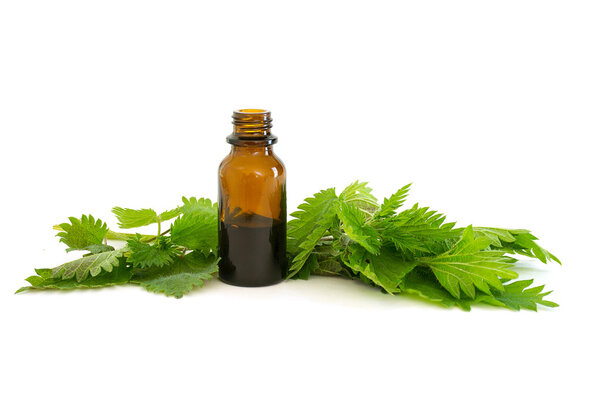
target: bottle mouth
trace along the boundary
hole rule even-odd
[[[238,109],[240,110],[235,110],[234,113],[245,114],[270,114],[270,111],[263,109]]]
[[[228,142],[232,144],[243,145],[267,145],[274,144],[278,139],[270,133],[272,123],[271,112],[265,109],[249,108],[235,110],[232,115],[234,128],[232,135],[228,137]]]
[[[232,117],[234,126],[249,130],[268,129],[272,128],[272,120],[270,111],[263,109],[243,109],[235,110]]]

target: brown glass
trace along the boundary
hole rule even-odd
[[[219,276],[224,282],[239,286],[267,286],[281,281],[287,273],[286,246],[286,173],[282,162],[273,152],[273,144],[277,142],[277,138],[271,134],[271,115],[269,111],[257,109],[243,109],[234,111],[233,118],[234,132],[226,139],[232,146],[231,151],[219,165],[219,255],[221,259],[219,263]]]

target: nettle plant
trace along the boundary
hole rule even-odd
[[[532,286],[533,280],[518,280],[518,273],[513,269],[517,260],[514,255],[536,258],[544,264],[550,261],[560,262],[557,257],[538,245],[536,237],[529,230],[482,227],[456,227],[455,222],[447,222],[441,213],[416,204],[408,208],[403,208],[411,185],[406,185],[379,204],[366,183],[356,182],[346,187],[338,196],[333,188],[323,190],[306,199],[291,216],[287,229],[289,270],[288,279],[307,279],[312,275],[334,276],[359,280],[392,295],[407,294],[446,306],[456,306],[469,311],[472,305],[482,303],[517,310],[524,309],[537,310],[538,305],[557,307],[556,303],[545,300],[544,286]],[[93,288],[124,284],[137,284],[150,291],[180,298],[218,273],[217,205],[206,198],[182,197],[182,206],[160,213],[150,209],[113,208],[121,229],[131,229],[156,224],[156,235],[116,232],[108,229],[105,223],[91,216],[71,217],[68,222],[53,227],[60,231],[57,235],[69,251],[85,251],[83,257],[51,269],[36,269],[36,275],[25,279],[31,284],[18,290]],[[169,228],[163,231],[164,224],[172,219]]]

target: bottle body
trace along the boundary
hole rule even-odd
[[[268,116],[268,129],[264,129],[266,124],[264,110],[253,110],[249,113],[244,110],[234,112],[234,133],[227,140],[233,145],[230,154],[225,157],[219,168],[219,276],[224,282],[239,286],[264,286],[274,284],[281,281],[287,273],[286,244],[286,175],[284,166],[280,159],[274,155],[272,145],[276,139],[270,133],[270,112]],[[236,129],[236,113],[241,115],[246,128]]]

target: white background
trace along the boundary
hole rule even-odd
[[[0,8],[0,98],[2,247],[0,389],[3,398],[97,399],[130,398],[385,398],[598,398],[598,338],[598,147],[600,96],[600,15],[597,2],[571,1],[310,1],[284,2],[28,1],[2,1]],[[89,212],[116,227],[111,207],[152,207],[160,211],[178,205],[182,195],[216,198],[217,166],[229,150],[224,138],[231,132],[231,111],[245,107],[269,107],[280,142],[274,149],[287,166],[289,209],[317,190],[333,186],[339,190],[355,179],[368,180],[381,200],[407,182],[415,182],[410,200],[444,212],[459,224],[529,228],[563,261],[564,267],[524,261],[518,270],[555,291],[550,298],[562,307],[536,313],[477,307],[470,314],[402,297],[394,298],[356,282],[319,278],[256,289],[232,288],[216,280],[178,301],[131,286],[64,293],[41,292],[12,295],[36,267],[52,267],[77,256],[65,253],[50,226]]]

